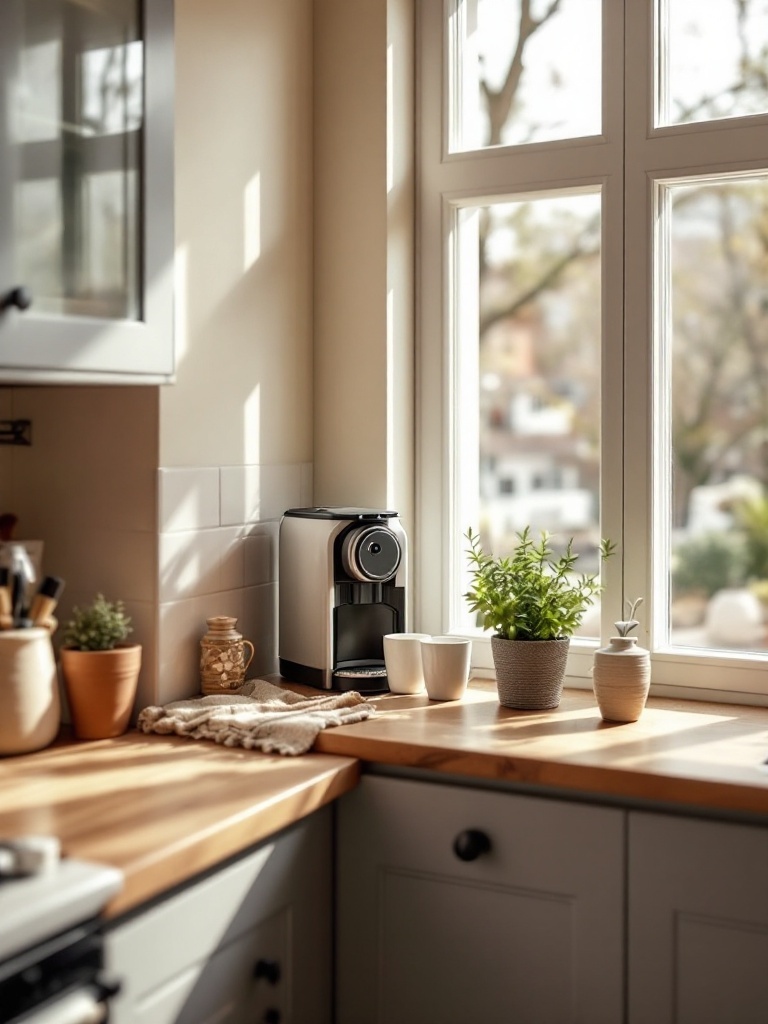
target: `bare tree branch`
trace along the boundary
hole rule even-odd
[[[489,132],[488,145],[492,146],[501,144],[501,133],[510,115],[524,68],[523,55],[526,44],[538,29],[557,13],[562,0],[552,0],[540,18],[536,19],[531,15],[531,0],[521,0],[517,43],[503,83],[499,90],[493,90],[484,79],[479,83],[485,99],[489,118]]]

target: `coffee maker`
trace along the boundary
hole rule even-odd
[[[289,508],[281,519],[279,538],[279,671],[285,679],[323,689],[380,692],[388,690],[382,643],[385,634],[405,631],[407,554],[406,537],[396,512],[356,507]]]

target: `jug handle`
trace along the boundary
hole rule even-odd
[[[250,664],[253,659],[255,652],[255,648],[253,643],[249,640],[243,639],[242,643],[244,647],[250,648],[250,654],[247,660],[244,664],[244,667],[243,671],[246,672]]]

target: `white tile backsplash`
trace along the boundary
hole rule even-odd
[[[280,464],[276,465],[252,465],[221,467],[221,525],[251,524],[279,518],[287,508],[302,504],[302,478],[306,475],[303,464]]]
[[[243,625],[243,590],[229,592],[161,604],[159,609],[160,637],[158,656],[158,674],[157,689],[160,704],[198,695],[201,689],[199,668],[200,654],[200,641],[207,630],[207,618],[219,615],[234,616],[238,621],[238,629],[246,635],[246,629]]]
[[[221,495],[220,516],[222,525],[237,525],[258,521],[262,518],[261,511],[261,479],[262,467],[255,465],[222,467],[220,471],[220,491]]]
[[[158,474],[159,533],[219,527],[220,523],[219,467],[199,467],[195,468],[160,468]]]
[[[255,654],[248,676],[272,674],[277,671],[277,632],[278,590],[276,582],[267,585],[247,588],[243,592],[243,622],[250,625],[249,639],[255,644]]]
[[[219,538],[219,590],[224,591],[239,589],[245,585],[244,572],[244,559],[245,527],[223,527],[216,531]]]
[[[279,525],[277,521],[252,526],[244,540],[244,586],[254,586],[276,581],[278,574],[278,549]]]
[[[219,575],[220,543],[217,529],[166,533],[160,535],[159,542],[159,599],[161,603],[199,596],[215,592],[219,589]]]
[[[159,628],[157,693],[161,704],[199,693],[199,642],[206,629],[206,619],[217,614],[236,616],[240,633],[255,644],[256,654],[248,676],[277,672],[277,596],[279,520],[286,508],[311,504],[312,464],[229,466],[197,469],[169,468],[159,471],[160,534],[158,542],[159,578]]]
[[[301,506],[302,490],[302,465],[267,465],[262,467],[261,482],[262,497],[261,502],[261,521],[279,519],[287,508]]]

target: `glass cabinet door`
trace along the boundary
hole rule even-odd
[[[156,375],[167,379],[173,371],[172,344],[172,0],[4,0],[0,12],[0,276],[0,379],[24,370],[78,376],[84,373]]]

